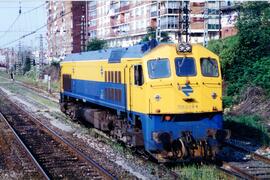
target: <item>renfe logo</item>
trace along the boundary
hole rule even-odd
[[[182,87],[182,92],[187,96],[189,96],[191,92],[192,94],[193,92],[193,91],[192,87],[188,84],[187,83],[185,87]]]

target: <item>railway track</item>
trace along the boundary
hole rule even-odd
[[[160,169],[159,171],[158,169],[159,173],[161,169],[161,171],[163,171],[167,173],[166,176],[167,176],[172,179],[180,179],[180,175],[173,171],[172,171],[164,166],[165,165],[158,165]],[[51,100],[55,97],[51,97],[47,98],[47,96],[41,94],[39,90],[30,86],[27,84],[26,84],[16,81],[13,82],[19,85],[24,87],[25,88],[29,88],[31,92],[32,91],[36,93],[41,97],[47,99],[47,100]],[[143,160],[145,155],[146,154],[142,155],[140,152],[139,154],[135,153],[133,154],[137,156],[139,155],[140,157],[143,156],[142,158]],[[106,138],[106,139],[109,137],[105,137],[104,134],[98,134],[101,136]],[[56,99],[54,99],[53,102],[57,102],[58,104],[58,100]],[[37,103],[36,107],[37,107],[41,106]],[[34,99],[33,102],[28,102],[31,103],[35,103]],[[147,157],[148,161],[149,160],[148,158],[150,157]],[[26,100],[25,100],[26,102],[28,101]],[[8,78],[7,80],[9,80]],[[44,108],[46,108],[45,106]]]
[[[226,174],[230,174],[237,177],[245,179],[270,179],[270,159],[266,157],[253,152],[244,147],[228,141],[225,145],[230,148],[234,151],[234,154],[237,154],[237,159],[230,159],[226,160],[226,156],[223,160],[221,170],[225,171]]]
[[[267,158],[263,156],[261,156],[248,150],[241,146],[237,146],[236,144],[227,142],[226,145],[244,154],[249,156],[250,158],[246,158],[241,160],[233,161],[227,162],[229,161],[223,161],[223,166],[220,168],[225,174],[228,178],[233,179],[236,177],[246,179],[270,179],[270,159]],[[40,168],[41,170],[41,174],[43,169],[45,179],[46,178],[67,178],[64,176],[59,174],[59,176],[52,176],[49,172],[48,174],[45,166],[45,169],[41,162],[39,165],[39,161],[37,157],[37,160],[32,160],[37,162],[36,166]],[[172,171],[170,173],[174,180],[175,179],[180,179],[180,175]],[[114,179],[114,177],[113,176],[109,174],[108,176],[101,176],[100,178],[105,179]],[[161,165],[161,169],[165,170],[169,170]],[[99,179],[99,175],[98,176],[97,173],[93,175],[98,179]],[[68,149],[75,150],[73,149],[77,149],[72,146]],[[72,178],[77,177],[75,174],[71,173],[75,176]],[[91,176],[91,175],[92,170],[88,175]],[[49,132],[53,131],[48,128]],[[30,87],[28,87],[24,85],[24,87],[28,88]],[[25,110],[19,109],[23,112]],[[77,159],[81,159],[83,157],[81,157]],[[31,117],[31,118],[35,119],[36,118]],[[85,178],[86,177],[81,176],[81,177]],[[0,118],[1,120],[1,116],[0,114]],[[40,123],[38,120],[36,121]],[[83,154],[81,153],[79,152],[79,154]],[[35,158],[33,154],[33,158]],[[35,92],[35,89],[31,89],[34,90]],[[67,177],[68,178],[71,176]]]
[[[19,136],[16,132],[11,126],[7,120],[0,111],[0,121],[2,121],[6,123],[10,130],[11,130],[17,141],[24,151],[28,157],[32,162],[32,164],[37,168],[39,172],[38,173],[42,176],[40,177],[44,177],[44,179],[49,179],[48,175],[46,173],[42,168],[35,158],[34,157],[33,155],[25,145]]]
[[[2,114],[0,117],[3,120],[7,122],[17,138],[24,147],[32,159],[34,163],[43,175],[44,179],[116,179],[112,174],[97,164],[96,162],[85,155],[65,139],[61,137],[57,134],[51,129],[45,125],[39,120],[29,114],[20,107],[12,102],[0,91],[1,98],[1,102],[0,111]]]

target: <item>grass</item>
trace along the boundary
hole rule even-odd
[[[204,180],[221,179],[226,179],[226,176],[218,170],[215,166],[209,165],[198,165],[200,166],[194,165],[189,165],[181,167],[177,167],[173,170],[176,172],[182,175],[182,179],[191,180],[198,180],[196,179]]]
[[[251,139],[263,145],[269,145],[270,139],[270,135],[266,127],[263,123],[261,118],[259,116],[253,115],[249,115],[235,116],[225,115],[224,118],[224,128],[226,128],[230,129],[232,133],[232,137],[239,137]]]
[[[48,84],[43,82],[41,81],[43,80],[35,80],[37,79],[33,77],[35,76],[28,76],[18,75],[14,75],[14,79],[17,81],[19,81],[23,83],[31,85],[36,87],[47,91],[48,87]],[[59,92],[59,83],[58,81],[54,81],[52,82],[51,83],[51,88],[52,92]],[[8,74],[6,72],[2,71],[0,71],[0,76],[7,78],[10,78]]]
[[[32,99],[39,103],[48,107],[54,108],[58,108],[58,104],[47,99],[39,96],[39,95],[32,91],[22,86],[18,85],[14,83],[10,83],[8,84],[0,84],[3,87],[8,90],[12,93],[19,94],[19,95],[27,97]]]
[[[9,78],[9,74],[8,74],[4,71],[0,71],[0,76],[4,77],[5,78]]]
[[[8,81],[4,78],[0,77],[0,82],[6,82]]]

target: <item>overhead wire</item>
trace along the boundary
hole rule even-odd
[[[3,33],[0,37],[1,40],[4,36],[5,38],[5,36],[12,28],[18,20],[21,14],[18,14],[14,21],[12,23],[8,28],[7,30],[3,32]]]
[[[38,6],[34,7],[34,8],[24,12],[23,14],[22,12],[22,15],[27,14],[33,11],[42,7],[46,4],[46,2]]]
[[[4,48],[9,45],[14,43],[27,37],[36,33],[40,30],[52,23],[61,18],[62,18],[67,15],[73,12],[71,11],[65,13],[59,17],[56,18],[50,22],[43,25],[33,31],[32,31],[29,33],[25,34],[22,36],[16,39],[2,45],[0,46],[3,48]]]
[[[3,32],[3,33],[0,37],[0,39],[4,38],[7,33],[9,33],[15,24],[19,19],[21,15],[24,15],[29,13],[35,10],[40,8],[46,4],[47,3],[42,3],[42,4],[31,9],[23,13],[22,13],[21,9],[21,5],[20,3],[19,9],[19,13],[15,19],[12,23],[7,29],[7,30]]]

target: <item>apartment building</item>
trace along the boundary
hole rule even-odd
[[[48,55],[51,59],[52,57],[57,58],[63,58],[67,54],[79,52],[83,51],[85,49],[86,37],[85,26],[86,28],[86,6],[87,2],[83,1],[57,1],[51,0],[47,2],[47,35],[48,51]]]
[[[136,44],[146,35],[148,26],[155,28],[159,26],[161,32],[167,32],[173,42],[178,42],[178,34],[181,29],[182,39],[184,39],[184,30],[187,28],[185,23],[179,23],[179,21],[186,19],[186,14],[180,11],[187,4],[189,10],[188,15],[189,27],[188,25],[189,40],[193,43],[202,43],[214,39],[220,38],[222,34],[220,8],[224,7],[228,4],[228,0],[215,1],[213,0],[191,0],[187,1],[181,0],[106,0],[80,1],[59,1],[51,0],[47,1],[48,19],[47,35],[48,45],[48,56],[51,57],[61,58],[70,53],[80,52],[85,50],[87,42],[94,38],[103,39],[107,41],[110,47],[122,46],[124,47]]]
[[[177,42],[179,29],[180,29],[179,18],[185,19],[185,15],[180,13],[180,8],[183,8],[187,1],[189,12],[189,25],[188,32],[190,35],[190,41],[202,43],[205,39],[204,34],[207,26],[207,32],[206,40],[219,38],[221,29],[220,24],[220,7],[226,3],[225,1],[195,0],[185,1],[159,0],[161,1],[143,0],[135,0],[131,1],[121,0],[101,0],[99,1],[89,1],[87,8],[87,34],[89,39],[96,38],[107,40],[109,46],[127,46],[135,44],[141,40],[147,32],[147,27],[155,27],[159,24],[161,31],[168,33],[172,41]],[[185,30],[185,23],[181,27]]]
[[[237,33],[237,28],[235,27],[239,14],[239,5],[235,3],[229,3],[225,6],[221,7],[222,15],[221,23],[222,27],[221,31],[222,33],[222,38],[224,38],[238,34]]]

